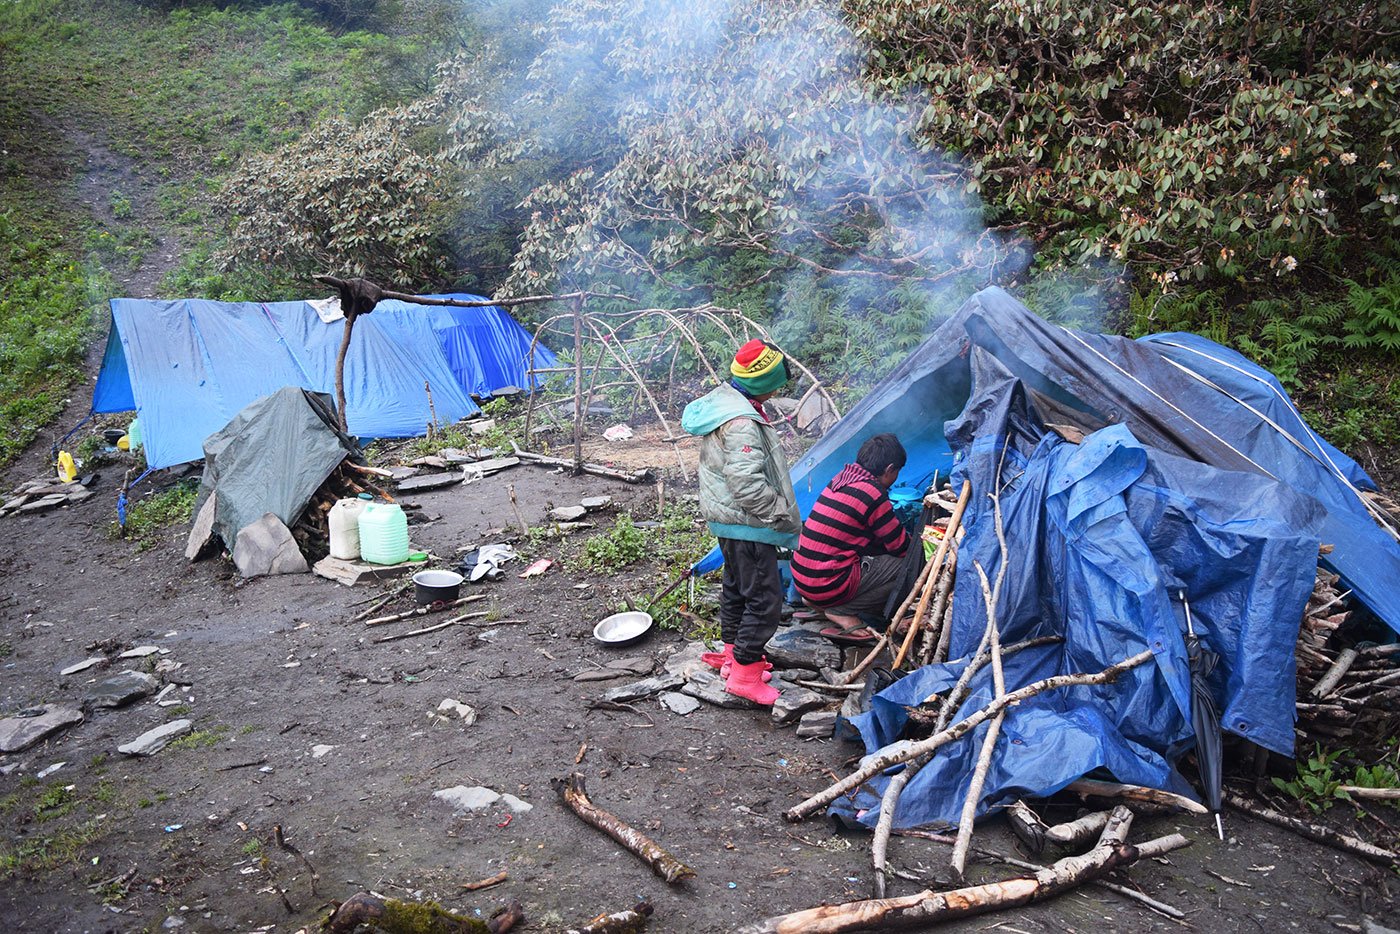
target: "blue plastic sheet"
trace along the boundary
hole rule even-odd
[[[224,426],[246,405],[287,385],[333,394],[335,361],[342,332],[341,323],[325,324],[307,302],[223,303],[199,300],[155,301],[112,299],[113,327],[92,402],[94,412],[137,411],[141,419],[147,464],[158,468],[201,459],[203,439]],[[349,431],[361,437],[402,437],[420,434],[432,416],[423,384],[431,385],[437,419],[451,423],[479,410],[455,378],[428,318],[376,313],[358,318],[345,372]]]

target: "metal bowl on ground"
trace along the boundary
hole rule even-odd
[[[650,634],[654,626],[654,619],[649,613],[638,611],[627,611],[608,616],[596,624],[593,631],[594,637],[598,642],[611,647],[623,647],[638,643]]]
[[[463,576],[455,572],[444,570],[423,570],[412,575],[416,603],[422,607],[440,601],[449,602],[458,599],[461,585],[464,580]]]

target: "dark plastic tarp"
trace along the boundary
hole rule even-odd
[[[330,474],[348,456],[359,456],[354,439],[340,433],[335,423],[331,397],[288,386],[251,403],[203,444],[205,462],[195,514],[209,496],[217,493],[214,529],[231,550],[240,530],[271,512],[290,528],[296,522],[311,497]]]

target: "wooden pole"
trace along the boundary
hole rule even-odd
[[[965,481],[959,496],[954,512],[947,525],[946,532],[932,561],[929,584],[935,579],[949,547],[951,539],[956,535],[971,495],[971,481]],[[918,628],[919,615],[917,611],[892,666],[895,670],[900,667],[906,654],[912,645],[915,633]],[[926,610],[931,588],[926,584],[924,599],[921,599],[920,608]],[[921,547],[921,543],[911,543],[911,547]]]
[[[575,420],[574,429],[574,466],[573,471],[576,475],[581,472],[583,461],[582,457],[583,409],[582,364],[583,343],[582,339],[584,295],[580,294],[573,299],[574,357]]]

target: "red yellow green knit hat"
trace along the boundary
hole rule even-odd
[[[784,355],[775,346],[755,338],[746,343],[738,350],[730,367],[730,371],[736,382],[750,395],[757,396],[780,389],[788,380],[789,374]]]

